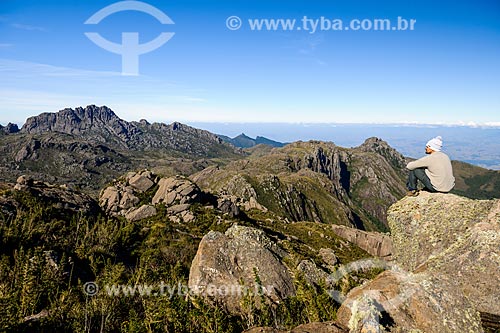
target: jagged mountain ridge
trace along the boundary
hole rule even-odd
[[[5,127],[0,124],[0,135],[5,134],[11,134],[19,132],[18,124],[8,123]]]
[[[239,158],[243,153],[214,134],[176,122],[169,125],[160,123],[151,124],[145,120],[137,122],[128,122],[120,118],[110,108],[91,105],[84,108],[65,109],[55,113],[45,113],[29,118],[20,130],[13,123],[3,128],[0,132],[5,134],[0,141],[0,180],[12,182],[21,174],[28,174],[37,179],[43,179],[54,183],[69,184],[95,192],[103,185],[127,171],[148,167],[158,167],[162,173],[180,173],[187,174],[203,169],[211,158],[217,158],[219,162],[225,159]]]
[[[162,123],[155,123],[151,124],[145,120],[128,122],[118,117],[112,110],[105,106],[100,107],[90,105],[84,108],[80,107],[73,109],[68,108],[55,113],[44,113],[27,119],[20,132],[26,134],[41,134],[47,132],[57,132],[80,136],[84,138],[110,145],[116,145],[123,148],[143,150],[150,149],[173,149],[196,155],[204,156],[211,153],[209,144],[220,145],[228,150],[232,147],[227,145],[216,135],[204,130],[198,129],[176,122],[169,125]],[[206,147],[197,147],[195,140],[206,142]]]

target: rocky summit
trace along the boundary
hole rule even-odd
[[[423,192],[417,197],[408,197],[391,206],[388,213],[393,248],[394,266],[371,281],[352,290],[348,295],[338,313],[338,321],[353,332],[373,330],[379,332],[387,330],[396,330],[406,332],[483,332],[480,318],[497,318],[492,326],[498,328],[500,315],[500,283],[498,279],[500,263],[500,200],[473,200],[450,194],[431,193]]]

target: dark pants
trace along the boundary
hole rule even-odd
[[[409,173],[408,180],[406,185],[408,190],[414,190],[418,189],[417,185],[419,179],[421,183],[422,183],[425,189],[426,190],[432,192],[437,192],[436,191],[426,173],[424,168],[416,168],[418,169],[410,170]]]

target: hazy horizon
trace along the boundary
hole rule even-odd
[[[182,122],[190,126],[210,131],[215,134],[227,136],[233,138],[241,134],[254,138],[260,136],[283,143],[314,140],[329,141],[346,148],[360,146],[368,137],[378,137],[386,141],[393,147],[407,157],[418,158],[424,155],[424,145],[431,138],[439,135],[443,137],[445,151],[449,154],[451,158],[494,170],[500,170],[500,127],[492,124],[488,126],[479,126],[475,124],[462,125],[456,124],[418,124],[344,123],[312,123],[230,122]],[[174,121],[162,121],[167,124]],[[131,121],[138,121],[141,119],[135,119]],[[17,123],[21,129],[22,124]],[[121,117],[118,112],[116,116]]]
[[[394,148],[407,157],[418,158],[425,155],[425,145],[428,140],[439,135],[443,137],[443,150],[453,159],[462,161],[495,170],[500,170],[500,128],[492,127],[451,126],[433,125],[424,126],[420,125],[415,126],[409,125],[401,126],[377,124],[311,124],[243,123],[238,124],[232,123],[196,123],[192,122],[191,126],[207,130],[214,133],[234,137],[243,133],[252,138],[261,136],[283,143],[298,141],[306,141],[313,140],[330,141],[339,146],[348,148],[359,146],[369,137],[378,137],[386,141]]]

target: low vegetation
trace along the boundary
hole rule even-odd
[[[255,294],[242,299],[243,312],[239,315],[232,315],[220,304],[209,304],[202,299],[191,295],[186,296],[190,265],[202,237],[210,230],[224,231],[235,223],[261,228],[291,254],[291,267],[304,258],[322,262],[314,254],[319,247],[326,246],[339,249],[339,258],[343,262],[366,257],[367,253],[335,236],[327,226],[316,223],[303,223],[289,224],[272,222],[276,217],[270,213],[250,212],[238,220],[222,219],[215,209],[195,204],[191,208],[197,220],[189,224],[171,222],[163,206],[158,206],[159,213],[152,218],[136,222],[129,222],[122,218],[111,218],[101,214],[72,213],[27,192],[5,190],[2,195],[18,202],[17,214],[13,219],[3,215],[0,221],[0,331],[17,332],[235,332],[257,325],[268,325],[283,328],[290,328],[306,322],[334,319],[337,306],[324,286],[311,284],[297,271],[295,280],[297,295],[279,304],[270,305],[255,301]],[[373,271],[347,277],[339,282],[339,288],[346,291],[377,272]],[[89,282],[100,288],[98,292]]]

